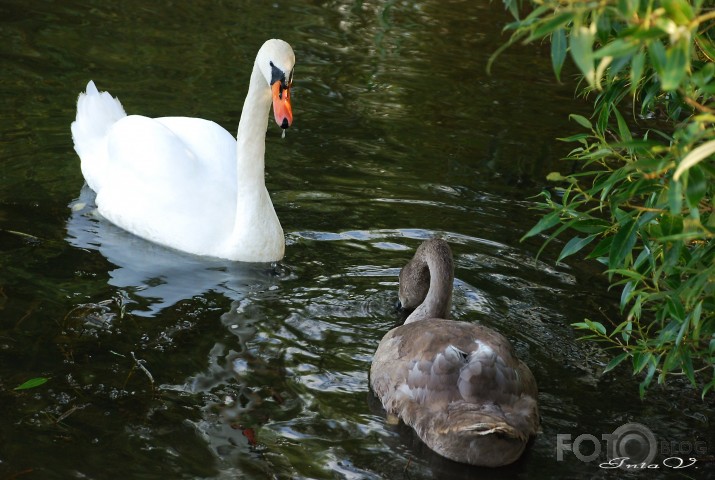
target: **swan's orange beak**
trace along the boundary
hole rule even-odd
[[[290,101],[290,87],[284,87],[281,81],[277,81],[272,84],[273,107],[275,121],[281,128],[286,129],[290,127],[293,121],[292,108]]]

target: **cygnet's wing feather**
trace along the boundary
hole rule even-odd
[[[511,345],[505,337],[487,327],[461,322],[437,319],[429,319],[400,326],[388,333],[378,347],[371,371],[371,381],[376,394],[381,398],[386,409],[395,414],[408,401],[418,406],[432,410],[440,410],[456,402],[475,405],[485,414],[510,417],[513,409],[520,414],[528,414],[536,403],[529,401],[522,405],[522,396],[528,396],[535,400],[537,393],[536,383],[529,369],[513,355]],[[491,406],[484,411],[484,405],[498,406],[495,411]],[[463,410],[468,407],[464,405],[456,408]]]

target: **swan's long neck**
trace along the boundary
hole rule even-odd
[[[265,168],[265,142],[271,98],[271,90],[267,87],[266,82],[257,65],[254,65],[251,77],[248,93],[245,100],[239,124],[237,136],[237,172],[239,201],[245,196],[246,189],[255,190],[255,183],[265,186],[264,172]]]
[[[269,112],[272,100],[271,91],[258,67],[254,65],[249,88],[242,112],[237,135],[236,203],[233,230],[226,247],[229,251],[225,258],[244,261],[275,261],[282,258],[284,250],[284,239],[282,229],[265,186],[265,143]]]
[[[439,318],[448,319],[450,313],[454,273],[452,257],[448,247],[444,248],[439,244],[432,244],[427,248],[420,250],[413,261],[423,262],[429,270],[429,290],[424,300],[408,317],[405,322],[406,323],[433,318]]]

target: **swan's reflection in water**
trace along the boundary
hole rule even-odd
[[[67,222],[67,241],[75,247],[98,251],[117,268],[109,270],[109,284],[129,292],[132,300],[139,304],[132,308],[132,314],[151,317],[182,300],[198,296],[211,291],[223,294],[234,301],[244,298],[247,293],[254,290],[264,290],[275,286],[286,274],[284,267],[276,264],[236,262],[187,254],[148,242],[117,227],[99,215],[94,202],[95,194],[86,184],[82,189],[79,198],[71,204],[72,213]]]

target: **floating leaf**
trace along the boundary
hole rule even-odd
[[[37,387],[47,382],[50,378],[39,377],[28,380],[20,385],[14,388],[14,390],[25,390]]]

